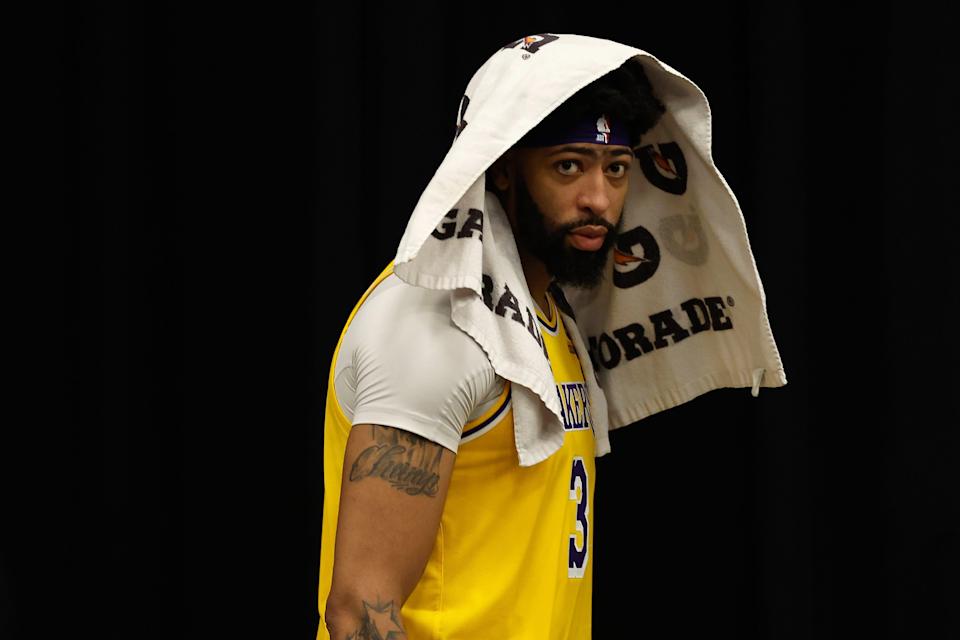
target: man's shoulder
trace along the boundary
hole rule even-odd
[[[503,385],[486,353],[476,341],[453,322],[451,315],[451,292],[447,290],[432,290],[410,285],[391,274],[380,283],[363,302],[347,329],[336,363],[337,371],[348,370],[375,386],[383,393],[386,389],[403,390],[404,397],[433,398],[441,402],[448,402],[447,398],[460,396],[468,399],[471,407],[499,396]]]
[[[362,303],[347,331],[351,343],[390,343],[393,351],[422,349],[426,352],[443,353],[454,359],[466,359],[473,363],[486,359],[486,354],[476,342],[453,322],[451,315],[451,292],[447,290],[434,290],[408,284],[394,274],[390,274],[370,294]]]
[[[401,312],[421,313],[426,312],[444,312],[449,316],[451,305],[449,291],[428,289],[411,285],[401,279],[394,273],[390,273],[384,280],[380,282],[363,302],[357,312],[357,316],[384,313],[390,313],[397,314]]]

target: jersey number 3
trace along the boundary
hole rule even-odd
[[[588,529],[589,497],[588,474],[582,457],[577,456],[573,458],[569,491],[569,499],[576,501],[576,528],[577,534],[570,534],[569,539],[568,578],[583,578],[588,558]],[[578,533],[582,543],[578,545]]]

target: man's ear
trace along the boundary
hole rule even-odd
[[[514,179],[516,170],[514,159],[514,150],[510,149],[494,162],[491,166],[489,170],[493,185],[499,192],[508,192],[514,183]]]

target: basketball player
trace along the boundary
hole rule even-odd
[[[519,141],[487,171],[487,188],[496,194],[509,219],[559,392],[580,391],[565,419],[563,446],[546,460],[525,468],[518,464],[511,408],[511,383],[497,375],[481,347],[451,321],[450,292],[414,287],[400,280],[389,265],[371,285],[351,313],[338,344],[331,369],[324,437],[325,493],[321,553],[319,638],[457,638],[589,639],[591,631],[594,464],[594,437],[581,365],[559,311],[568,308],[557,283],[589,287],[599,282],[616,238],[627,189],[633,149],[663,111],[638,63],[631,61],[577,92]]]

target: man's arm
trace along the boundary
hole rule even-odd
[[[399,611],[421,576],[434,544],[455,457],[451,450],[418,435],[398,428],[365,424],[352,426],[346,446],[331,588],[323,618],[333,640],[377,637],[393,640],[407,637]]]

